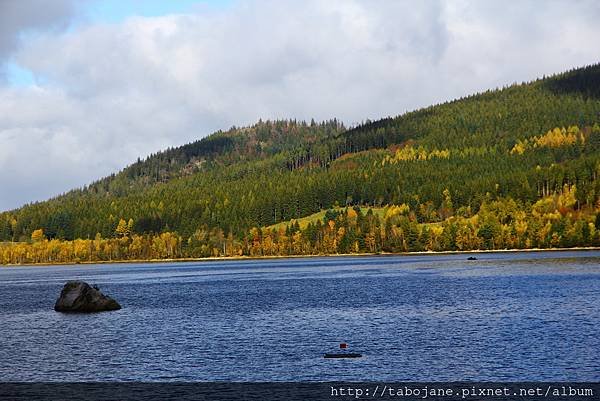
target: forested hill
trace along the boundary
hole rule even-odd
[[[242,128],[233,127],[227,131],[219,131],[205,138],[176,148],[172,148],[152,155],[129,166],[119,173],[107,177],[92,184],[83,190],[95,193],[104,192],[120,197],[132,190],[140,190],[139,186],[146,186],[176,178],[233,164],[266,158],[277,154],[288,159],[296,149],[322,142],[326,138],[334,138],[344,131],[344,126],[334,119],[317,124],[313,121],[309,123],[293,121],[260,121],[253,126]]]
[[[126,168],[119,173],[53,199],[0,214],[0,241],[31,243],[32,234],[45,240],[59,239],[116,238],[122,240],[138,236],[149,239],[168,233],[176,236],[181,255],[218,255],[226,242],[238,253],[248,254],[258,235],[262,244],[264,227],[338,206],[391,207],[409,223],[420,225],[416,235],[420,236],[428,225],[442,225],[454,218],[472,219],[474,237],[483,235],[477,219],[496,202],[514,204],[502,207],[530,214],[542,202],[548,203],[546,212],[584,222],[587,230],[595,217],[600,195],[600,87],[600,65],[594,65],[523,84],[516,84],[347,129],[336,120],[321,123],[292,121],[261,121],[250,127],[220,131],[199,141],[153,155]],[[516,217],[505,210],[494,212],[499,224],[515,225]],[[548,232],[549,237],[568,238],[561,232],[570,226],[564,221]],[[355,240],[343,240],[357,249],[365,250],[365,232]],[[402,227],[398,221],[384,218],[376,226]],[[378,237],[377,250],[397,250]],[[458,244],[452,242],[439,248],[458,249]],[[291,222],[286,236],[298,231]],[[307,242],[309,248],[320,240],[318,236]],[[418,240],[416,247],[430,249]],[[403,240],[403,249],[414,249]],[[544,245],[542,241],[521,246]]]

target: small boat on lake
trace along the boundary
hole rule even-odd
[[[328,353],[324,354],[324,358],[358,358],[362,357],[362,354],[358,353],[348,353],[340,352],[338,353]]]
[[[337,358],[335,359],[342,358],[361,358],[363,354],[352,352],[348,352],[347,349],[348,345],[345,343],[340,343],[339,348],[340,348],[340,352],[330,353],[326,353],[324,354],[324,358]]]

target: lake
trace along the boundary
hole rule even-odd
[[[600,381],[600,251],[552,252],[480,253],[475,261],[467,261],[467,255],[429,255],[365,257],[335,257],[179,263],[91,265],[0,268],[0,374],[3,381],[360,381],[372,380],[421,381]],[[56,313],[52,307],[66,280],[84,279],[119,301],[123,310],[86,315]],[[364,354],[361,359],[324,359],[322,354],[336,350],[340,342],[348,342],[350,350]]]

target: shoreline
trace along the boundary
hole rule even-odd
[[[140,263],[147,264],[166,263],[207,262],[257,260],[282,259],[296,259],[305,258],[309,259],[320,258],[347,257],[382,257],[405,256],[419,256],[484,254],[488,253],[520,253],[584,251],[600,251],[600,247],[570,247],[568,248],[539,248],[517,249],[477,250],[451,251],[418,251],[393,253],[389,252],[371,253],[327,254],[299,255],[275,255],[253,256],[226,256],[198,258],[156,259],[114,260],[110,261],[92,261],[43,263],[6,264],[0,265],[0,269],[4,268],[19,267],[62,266],[93,265],[118,264],[127,264]]]

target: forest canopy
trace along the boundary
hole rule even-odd
[[[0,260],[3,264],[221,256],[315,254],[588,246],[599,245],[600,181],[600,65],[594,65],[523,84],[516,84],[350,128],[335,119],[319,123],[292,120],[260,121],[249,127],[219,131],[199,141],[153,154],[110,176],[60,196],[0,214]]]

